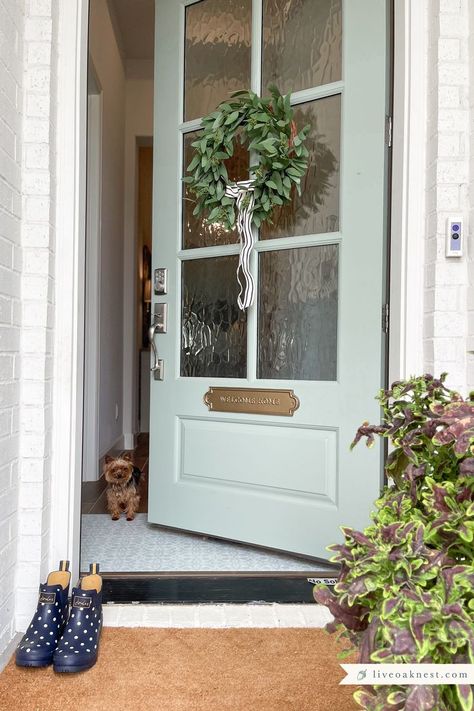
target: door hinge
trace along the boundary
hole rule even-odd
[[[389,149],[392,145],[392,139],[393,127],[392,116],[390,115],[386,115],[385,138],[386,144]]]
[[[388,303],[384,303],[382,307],[382,329],[383,333],[387,334],[389,333],[390,317],[390,308]]]

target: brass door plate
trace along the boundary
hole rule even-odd
[[[263,389],[241,388],[210,387],[204,396],[204,402],[210,411],[269,415],[292,416],[299,407],[300,401],[291,389]]]

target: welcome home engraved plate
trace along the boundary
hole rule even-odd
[[[291,389],[263,389],[241,388],[210,387],[204,396],[204,402],[210,411],[253,414],[292,416],[299,407],[300,401]]]

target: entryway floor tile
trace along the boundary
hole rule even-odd
[[[146,514],[138,514],[133,522],[127,522],[124,516],[118,521],[112,521],[109,516],[101,514],[87,514],[82,516],[81,570],[87,570],[90,561],[99,561],[102,572],[267,572],[271,571],[290,572],[324,570],[324,566],[285,554],[267,551],[237,543],[230,543],[194,534],[168,530],[148,523]]]

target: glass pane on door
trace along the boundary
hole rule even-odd
[[[217,222],[211,224],[206,221],[205,215],[194,216],[193,212],[196,204],[194,195],[189,190],[186,184],[183,184],[183,232],[182,239],[183,249],[214,246],[239,242],[239,237],[237,229],[230,230],[226,229]],[[234,143],[234,155],[225,162],[230,180],[234,181],[248,179],[249,169],[249,154],[247,148],[237,139]],[[194,152],[192,144],[199,136],[199,132],[195,131],[184,134],[183,139],[183,175],[186,175],[187,166],[191,163]]]
[[[187,121],[204,116],[215,109],[217,105],[235,91],[250,88],[251,48],[251,0],[202,0],[186,7],[185,48],[185,77],[184,120]]]
[[[265,379],[316,380],[337,380],[337,325],[338,303],[338,245],[321,245],[309,247],[263,252],[259,258],[259,283],[260,291],[258,313],[258,378]]]
[[[263,46],[262,69],[262,93],[266,94],[269,84],[276,84],[282,93],[293,92],[341,80],[341,57],[342,13],[341,0],[263,0]]]
[[[183,261],[182,266],[182,280],[181,375],[191,377],[215,377],[242,378],[246,377],[247,323],[246,313],[239,310],[237,304],[238,286],[236,275],[238,256],[224,256],[220,257]]]
[[[341,95],[336,95],[295,106],[294,119],[299,129],[309,123],[311,130],[306,144],[310,154],[307,172],[301,182],[301,197],[294,189],[292,202],[273,211],[271,225],[268,221],[261,226],[260,239],[266,239],[331,232],[339,230],[340,149]]]

